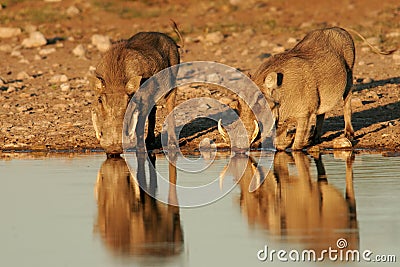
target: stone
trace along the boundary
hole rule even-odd
[[[50,78],[49,82],[52,83],[57,83],[61,82],[64,83],[68,81],[68,77],[66,75],[62,74],[60,75],[59,73],[58,75],[54,75],[54,76]]]
[[[67,83],[62,83],[60,86],[61,91],[66,92],[70,90],[70,85]]]
[[[18,73],[17,76],[17,80],[20,80],[29,79],[31,76],[24,71],[22,71]]]
[[[39,55],[43,57],[53,53],[57,51],[56,50],[53,46],[53,48],[48,48],[42,49],[39,51]]]
[[[335,139],[333,143],[333,148],[336,149],[341,149],[352,148],[352,143],[348,139],[344,137],[340,137],[340,138]]]
[[[287,41],[287,43],[292,44],[294,44],[298,42],[296,38],[292,37],[290,37]]]
[[[111,44],[110,38],[107,36],[98,34],[94,34],[91,39],[92,44],[101,52],[105,52],[110,48]]]
[[[85,58],[86,51],[83,45],[81,44],[77,45],[72,51],[73,55],[74,55],[80,58]]]
[[[219,31],[215,31],[217,32],[208,33],[205,37],[205,41],[206,43],[215,44],[220,44],[224,39],[224,35]]]
[[[269,43],[267,40],[262,40],[260,43],[260,46],[262,47],[266,47],[270,44]]]
[[[66,11],[67,16],[69,17],[73,17],[79,14],[80,12],[80,10],[75,6],[70,6]]]
[[[21,51],[17,50],[13,50],[11,53],[11,57],[15,57],[22,58],[23,57]]]
[[[361,99],[357,97],[354,97],[351,99],[351,103],[352,107],[359,107],[363,106],[362,100]]]
[[[285,48],[283,46],[279,45],[276,46],[271,50],[275,53],[281,53],[285,51]]]
[[[21,32],[22,32],[20,28],[6,27],[0,27],[0,38],[10,38],[15,37],[21,34]]]
[[[4,45],[0,45],[0,52],[11,53],[12,51],[12,46],[9,44],[2,44]]]
[[[38,31],[37,31],[30,33],[30,34],[29,38],[25,38],[22,42],[22,46],[25,48],[32,48],[39,47],[43,46],[47,44],[47,40],[46,39],[42,33]]]
[[[228,105],[233,102],[233,99],[226,97],[221,97],[218,101],[223,104],[226,105]]]

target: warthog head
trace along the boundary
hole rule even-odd
[[[135,61],[135,57],[126,49],[121,46],[124,42],[120,42],[112,47],[103,57],[96,69],[96,77],[93,84],[95,89],[97,98],[93,106],[92,115],[92,119],[97,138],[100,142],[101,147],[103,147],[108,156],[121,154],[123,152],[122,145],[122,131],[125,112],[130,99],[140,86],[142,76],[137,76],[132,65]]]
[[[222,136],[225,142],[230,141],[233,152],[240,154],[246,152],[257,137],[259,133],[259,126],[257,121],[253,119],[254,127],[243,127],[239,121],[234,122],[230,128],[231,135],[229,135],[227,131],[222,127],[222,123],[221,118],[218,122],[218,131]],[[252,132],[251,138],[248,136],[248,132]]]

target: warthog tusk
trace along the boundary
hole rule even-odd
[[[228,136],[227,132],[223,128],[221,123],[222,121],[223,120],[219,119],[218,124],[218,130],[219,132],[222,136],[225,142],[227,142]]]
[[[254,121],[255,127],[254,131],[252,135],[250,144],[253,143],[253,142],[256,138],[258,136],[259,130],[259,126],[257,121],[255,119]]]

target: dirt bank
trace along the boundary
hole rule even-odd
[[[93,68],[101,56],[102,45],[107,45],[107,41],[95,41],[93,35],[104,35],[112,41],[128,37],[139,31],[163,31],[176,38],[169,26],[169,19],[173,18],[179,25],[185,37],[186,43],[182,61],[207,60],[220,62],[250,73],[269,55],[289,49],[309,31],[316,28],[335,25],[356,29],[378,47],[388,50],[395,48],[400,44],[400,4],[395,0],[380,1],[364,0],[342,1],[298,1],[183,1],[92,1],[65,0],[61,1],[2,1],[0,13],[0,28],[11,26],[11,30],[0,30],[0,151],[27,150],[90,150],[99,148],[91,122],[90,108],[95,99],[89,83]],[[366,148],[400,150],[400,52],[387,56],[375,55],[356,37],[356,64],[354,69],[355,89],[353,103],[353,124],[356,131],[355,148]],[[199,141],[205,137],[221,142],[213,121],[204,120],[181,133],[185,137],[184,148],[190,150],[198,147]],[[321,147],[332,148],[333,141],[343,133],[343,107],[339,106],[327,115]],[[180,103],[195,96],[209,96],[229,102],[232,97],[224,92],[204,87],[184,87],[177,92]],[[39,31],[46,40],[43,44],[39,36],[29,33]],[[163,121],[162,117],[158,119],[158,131]]]

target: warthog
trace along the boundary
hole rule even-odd
[[[113,157],[105,160],[99,171],[95,188],[95,195],[98,208],[97,218],[94,229],[100,236],[109,250],[117,254],[129,256],[136,255],[154,255],[167,257],[178,255],[182,252],[184,241],[181,223],[176,190],[176,166],[169,162],[169,179],[170,183],[168,203],[173,205],[167,205],[156,200],[142,189],[143,185],[149,190],[155,190],[156,186],[157,173],[150,171],[150,185],[137,184],[146,180],[145,173],[145,158],[138,159],[138,172],[135,177],[130,171],[125,160],[119,157]],[[151,155],[149,164],[155,166],[155,156]]]
[[[127,40],[123,40],[116,43],[106,52],[97,66],[95,74],[96,74],[95,87],[96,91],[97,101],[94,105],[92,113],[92,119],[97,138],[108,156],[122,154],[122,132],[124,116],[128,103],[143,82],[161,70],[180,63],[179,47],[174,40],[165,34],[157,32],[141,32],[136,34]],[[148,120],[148,131],[146,141],[147,146],[151,146],[155,140],[155,123],[156,109],[155,104],[150,113]],[[175,104],[175,100],[176,90],[172,90],[165,98],[168,112],[171,112]],[[175,126],[175,122],[170,121],[168,131],[169,143],[176,144]],[[182,37],[175,23],[173,23],[173,28],[182,42]]]
[[[351,121],[351,95],[353,76],[352,72],[355,59],[355,49],[352,37],[346,30],[336,27],[311,31],[291,50],[275,55],[266,60],[251,77],[271,102],[271,108],[276,120],[277,130],[276,134],[275,145],[278,150],[283,150],[289,147],[293,141],[292,150],[299,150],[309,145],[310,141],[318,142],[321,134],[325,113],[331,110],[340,100],[344,101],[345,136],[350,139],[354,137],[354,132]],[[296,130],[294,142],[289,128],[289,124],[295,124]],[[312,135],[310,122],[313,116],[316,116],[316,123],[314,132]]]
[[[240,192],[239,201],[241,212],[248,221],[249,225],[254,226],[268,230],[269,235],[279,237],[284,240],[290,240],[296,243],[305,244],[307,248],[315,250],[318,254],[329,246],[335,244],[339,238],[345,238],[350,245],[344,249],[358,249],[359,239],[356,209],[356,201],[353,183],[353,171],[352,166],[354,159],[350,153],[346,154],[345,160],[346,164],[345,190],[344,194],[334,186],[328,183],[328,176],[326,172],[320,155],[314,159],[317,179],[312,178],[310,158],[302,152],[297,151],[292,154],[284,152],[276,152],[271,171],[256,163],[252,157],[238,156],[233,157],[234,164],[230,164],[231,168],[225,169],[222,176],[230,175],[239,180]]]

